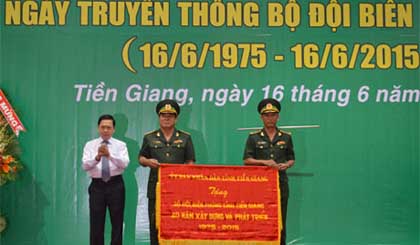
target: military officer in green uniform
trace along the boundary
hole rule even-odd
[[[189,134],[175,128],[176,121],[180,112],[180,106],[173,100],[163,100],[158,103],[156,107],[156,112],[159,117],[160,128],[144,135],[142,146],[139,153],[139,163],[143,166],[150,167],[150,171],[148,183],[147,196],[149,201],[148,205],[150,228],[150,245],[158,245],[158,235],[156,227],[155,207],[156,203],[156,186],[158,179],[158,171],[160,163],[189,164],[195,163],[195,154],[192,140]]]
[[[289,193],[288,179],[286,174],[286,170],[294,165],[295,161],[292,139],[290,134],[277,128],[277,124],[281,107],[280,103],[276,100],[268,97],[268,99],[264,99],[259,103],[257,108],[264,126],[262,129],[255,132],[250,133],[247,140],[243,158],[245,165],[258,165],[271,167],[279,171],[281,198],[281,207],[283,228],[281,232],[281,245],[286,245],[286,225],[287,205]]]

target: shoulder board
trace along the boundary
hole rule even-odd
[[[145,135],[149,135],[157,132],[159,130],[152,130],[154,131],[150,131],[144,134]]]
[[[290,135],[293,133],[286,131],[280,130],[278,130],[284,134]]]
[[[259,133],[262,131],[260,130],[256,130],[258,131],[254,131],[249,133],[250,135],[254,135]]]
[[[187,132],[182,130],[177,130],[180,132],[184,134],[190,135],[191,134]]]

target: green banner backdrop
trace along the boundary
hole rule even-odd
[[[288,243],[296,244],[419,244],[419,140],[420,134],[419,17],[419,2],[414,0],[316,1],[292,0],[266,1],[33,1],[3,0],[0,5],[1,64],[0,69],[0,87],[6,94],[27,130],[19,136],[25,168],[17,181],[1,187],[0,209],[8,220],[8,228],[1,234],[0,245],[88,244],[88,187],[90,179],[81,168],[81,156],[84,143],[97,135],[97,117],[104,113],[113,114],[117,120],[115,137],[128,143],[131,161],[124,175],[127,191],[124,236],[124,244],[148,244],[147,201],[145,194],[148,170],[139,166],[136,159],[143,134],[158,127],[154,106],[163,98],[175,98],[182,106],[178,127],[191,133],[197,153],[197,162],[203,164],[222,163],[226,165],[240,165],[248,131],[237,129],[260,127],[261,123],[255,106],[263,97],[274,97],[282,102],[280,126],[320,125],[320,128],[292,128],[296,157],[296,164],[289,172],[291,193],[288,216]]]

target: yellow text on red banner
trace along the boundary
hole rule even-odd
[[[162,164],[160,168],[157,209],[159,236],[161,244],[239,244],[279,244],[281,227],[280,194],[278,180],[278,172],[268,167],[183,165],[179,164]]]

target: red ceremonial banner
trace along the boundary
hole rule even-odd
[[[23,125],[7,99],[4,94],[2,90],[0,88],[0,110],[15,134],[18,136],[20,131],[25,131],[25,129]]]
[[[279,244],[281,227],[280,196],[278,177],[278,172],[269,167],[247,166],[221,166],[170,164],[162,164],[160,168],[159,179],[157,211],[160,244],[275,244]]]

